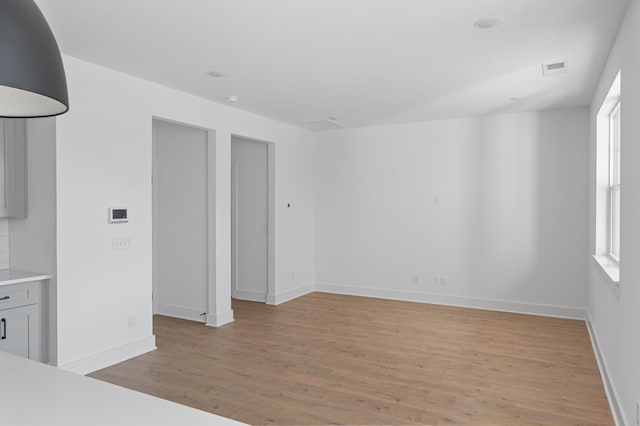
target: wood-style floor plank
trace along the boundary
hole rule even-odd
[[[160,316],[154,317],[154,331],[157,338],[158,350],[91,374],[95,378],[252,424],[377,424],[568,425],[612,425],[613,421],[585,324],[579,321],[358,297],[314,293],[276,307],[251,302],[233,301],[236,322],[217,329],[193,322]]]

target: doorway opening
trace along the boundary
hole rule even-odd
[[[209,243],[208,228],[209,172],[208,168],[209,132],[203,129],[161,120],[153,119],[153,196],[153,279],[153,313],[196,321],[205,322],[208,309],[209,277]]]
[[[234,135],[231,138],[231,294],[234,299],[271,303],[275,300],[274,269],[275,235],[274,204],[274,171],[275,145],[271,143]]]

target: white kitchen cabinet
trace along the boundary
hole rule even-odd
[[[22,219],[27,217],[27,152],[26,147],[27,141],[26,119],[0,119],[0,218],[11,218]]]
[[[45,340],[43,318],[44,320],[43,281],[33,281],[0,286],[0,350],[20,356],[42,362],[46,362]]]
[[[31,359],[35,359],[35,354],[39,352],[39,343],[36,337],[39,322],[37,308],[35,305],[28,306],[0,311],[0,350],[9,353]]]

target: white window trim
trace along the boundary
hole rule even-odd
[[[618,72],[609,92],[603,101],[596,118],[596,189],[595,252],[592,257],[605,273],[613,284],[620,285],[620,259],[612,251],[613,221],[611,220],[613,207],[613,199],[612,194],[614,186],[612,165],[614,160],[613,155],[613,135],[612,116],[618,108],[621,102],[621,73]]]
[[[617,137],[620,137],[619,132],[620,123],[617,130],[614,125],[614,116],[620,112],[621,104],[620,99],[618,96],[616,102],[609,114],[609,176],[608,199],[607,231],[608,255],[615,264],[620,264],[619,253],[615,254],[613,241],[614,235],[614,224],[613,217],[616,213],[619,221],[621,213],[614,208],[614,203],[613,192],[620,189],[620,181],[616,182],[615,175],[619,173],[615,164],[615,141]],[[619,240],[618,242],[618,253],[619,251]],[[617,120],[620,120],[619,115]],[[618,234],[618,239],[621,237]]]
[[[620,267],[619,262],[614,262],[610,256],[606,255],[593,255],[592,257],[595,261],[600,267],[607,275],[613,284],[619,285],[620,281]]]

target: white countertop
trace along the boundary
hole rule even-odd
[[[242,423],[137,392],[59,369],[54,367],[0,352],[0,424],[10,426],[129,426],[151,425],[158,426],[242,425]]]
[[[40,273],[31,272],[25,271],[21,271],[13,269],[5,269],[0,271],[0,286],[16,284],[27,282],[45,280],[50,279],[51,275]]]

